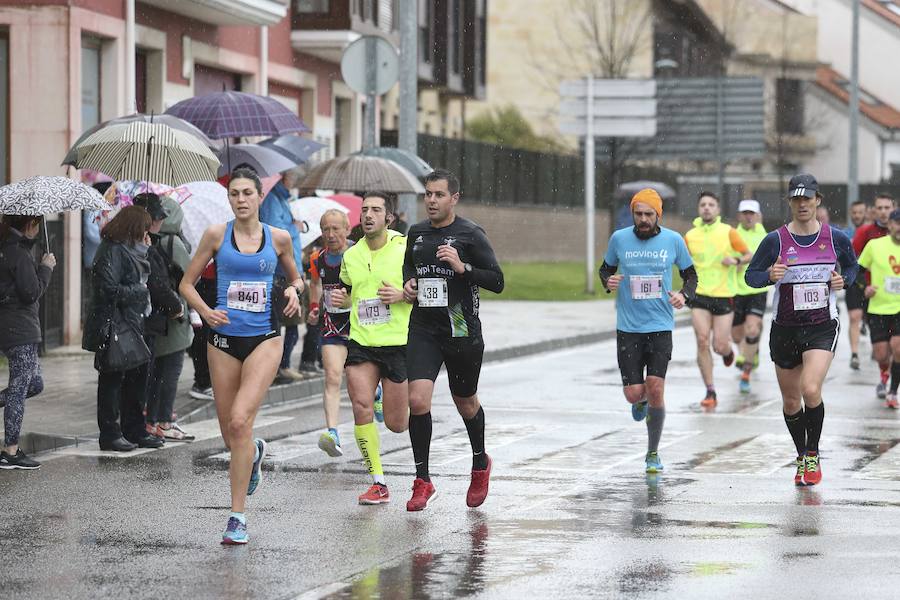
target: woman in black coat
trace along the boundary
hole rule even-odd
[[[146,394],[149,354],[143,363],[123,371],[110,371],[103,367],[104,353],[109,345],[114,322],[117,331],[128,330],[138,333],[138,341],[143,336],[145,318],[152,313],[148,281],[150,277],[150,264],[148,257],[151,217],[143,207],[129,206],[122,209],[101,231],[102,240],[95,256],[92,268],[92,290],[91,307],[85,321],[82,348],[97,353],[94,366],[99,370],[98,389],[98,408],[99,444],[101,449],[126,452],[138,447],[160,447],[163,443],[160,439],[147,433],[142,412]]]
[[[0,224],[0,348],[8,360],[10,373],[8,387],[0,393],[0,406],[4,406],[5,445],[0,453],[0,469],[37,469],[41,464],[26,456],[18,446],[19,436],[24,415],[25,399],[39,394],[44,388],[38,354],[38,349],[42,336],[38,313],[39,301],[48,286],[56,261],[53,254],[45,254],[38,266],[31,251],[43,217],[37,216],[6,215]]]

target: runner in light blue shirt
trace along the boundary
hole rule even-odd
[[[652,474],[664,470],[657,452],[665,417],[664,392],[665,377],[672,350],[672,330],[674,326],[674,309],[683,308],[686,299],[693,297],[697,284],[697,274],[683,238],[674,231],[660,227],[659,220],[662,215],[662,199],[650,188],[639,191],[630,201],[634,227],[617,230],[611,237],[605,259],[600,269],[600,277],[607,291],[617,290],[617,344],[618,362],[626,399],[631,405],[632,416],[637,422],[646,419],[648,434],[648,451],[646,457],[646,472]],[[672,267],[677,265],[684,284],[681,291],[672,291]]]

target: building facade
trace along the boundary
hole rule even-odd
[[[138,111],[158,114],[185,98],[228,89],[271,95],[296,112],[313,131],[309,135],[327,146],[314,157],[319,160],[354,152],[361,148],[364,101],[341,78],[340,60],[344,47],[364,34],[381,35],[399,47],[396,20],[399,0],[0,0],[0,185],[37,174],[78,176],[58,166],[67,150],[85,129],[108,119]],[[433,124],[449,129],[447,111],[467,97],[483,94],[483,53],[485,0],[420,0],[420,32],[429,36],[420,42],[420,125],[424,131]],[[48,215],[54,247],[62,256],[45,316],[53,320],[51,345],[80,343],[81,322],[81,222],[79,214]],[[397,87],[379,99],[382,127],[396,128]],[[129,2],[134,6],[134,101],[130,103],[128,51]]]

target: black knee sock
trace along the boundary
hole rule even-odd
[[[805,454],[807,447],[807,418],[802,408],[796,414],[790,415],[784,412],[784,419],[797,449],[797,455],[801,456]]]
[[[813,452],[818,452],[818,447],[823,425],[824,417],[824,403],[820,403],[817,407],[813,408],[806,407],[805,411],[806,415],[807,443],[807,450]]]
[[[484,441],[485,418],[483,408],[479,406],[479,409],[475,416],[470,419],[464,419],[464,423],[466,427],[472,448],[473,456],[473,470],[483,470],[487,468],[487,455],[485,454]]]
[[[900,386],[900,363],[894,361],[891,365],[891,376],[890,393],[896,394],[899,386]]]
[[[416,477],[425,481],[430,481],[429,468],[429,456],[432,433],[432,422],[431,413],[429,412],[422,415],[416,415],[410,414],[409,421],[409,433],[414,457],[416,472]]]

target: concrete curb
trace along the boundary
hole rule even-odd
[[[563,349],[577,347],[614,339],[617,331],[613,329],[547,340],[485,352],[484,363],[495,362],[515,359]],[[320,376],[312,379],[290,384],[271,386],[261,406],[272,407],[314,398],[322,395],[324,388],[324,377]],[[57,450],[67,447],[88,444],[97,444],[97,436],[88,435],[53,434],[37,433],[24,433],[19,444],[31,454]],[[196,400],[190,399],[183,407],[177,407],[180,423],[184,424],[216,417],[214,401],[199,404]],[[690,317],[676,318],[676,329],[690,324]],[[347,386],[344,380],[342,390]]]

